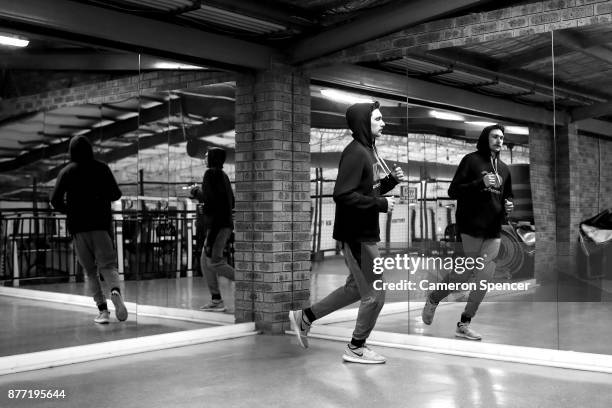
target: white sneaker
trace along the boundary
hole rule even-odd
[[[469,323],[458,323],[457,328],[455,334],[455,336],[465,338],[471,340],[481,340],[482,336],[477,332],[469,327]]]
[[[116,318],[120,321],[124,321],[127,319],[128,315],[127,309],[125,305],[120,292],[113,290],[111,293],[111,299],[114,305],[115,309]]]
[[[110,318],[110,312],[107,310],[103,310],[105,311],[100,311],[98,316],[94,319],[94,322],[100,324],[109,324]]]
[[[222,300],[211,300],[210,302],[200,307],[200,310],[211,312],[224,312],[226,311],[226,307],[224,305],[224,301]]]
[[[386,358],[372,350],[365,344],[361,347],[356,348],[352,348],[351,344],[349,343],[346,348],[343,355],[343,360],[349,362],[359,363],[364,364],[382,364],[386,362]]]
[[[304,320],[302,309],[297,311],[289,311],[289,319],[291,326],[292,331],[296,334],[299,345],[304,348],[308,348],[309,345],[307,336],[311,326]]]

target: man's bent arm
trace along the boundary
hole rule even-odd
[[[461,161],[448,190],[448,194],[451,199],[456,199],[466,194],[477,192],[482,187],[484,187],[483,178],[482,176],[474,180],[469,180],[469,169],[467,157],[466,155]]]
[[[335,203],[360,209],[366,209],[374,207],[378,208],[380,212],[387,212],[387,201],[384,197],[368,196],[360,193],[356,191],[359,186],[363,169],[363,163],[359,157],[344,156],[341,160],[339,168],[338,175],[334,190],[333,196]]]

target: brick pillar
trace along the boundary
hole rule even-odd
[[[575,124],[556,128],[556,160],[557,186],[556,201],[557,205],[556,220],[556,233],[558,262],[557,266],[559,274],[571,274],[575,273],[577,249],[578,225],[581,220],[580,204],[581,196],[581,188],[579,176],[578,137]]]
[[[555,166],[554,157],[555,148],[553,135],[551,130],[546,128],[531,127],[529,141],[530,165],[530,179],[533,204],[534,219],[536,230],[536,246],[534,267],[535,279],[539,283],[556,281],[557,233],[557,208],[555,182]]]
[[[239,77],[236,92],[236,286],[235,316],[237,322],[255,321],[258,329],[266,333],[281,334],[288,328],[287,311],[306,306],[310,293],[310,101],[309,79],[287,65],[273,63],[271,69]]]

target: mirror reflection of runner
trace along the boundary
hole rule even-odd
[[[467,282],[474,273],[477,283],[481,280],[490,280],[495,274],[495,259],[499,253],[501,228],[507,214],[513,210],[511,177],[507,165],[499,158],[504,138],[504,127],[500,125],[493,125],[483,128],[477,144],[477,151],[463,157],[448,190],[449,197],[457,200],[457,210],[456,215],[458,231],[460,234],[465,255],[474,259],[480,257],[484,258],[484,265],[482,269],[460,274],[452,271],[445,276],[444,282]],[[488,290],[477,289],[470,292],[465,309],[456,328],[455,336],[473,340],[481,340],[482,336],[474,330],[469,325]],[[422,314],[422,321],[429,326],[432,322],[439,302],[450,294],[450,290],[438,290],[429,293]]]
[[[343,354],[343,360],[351,362],[371,364],[385,363],[386,359],[366,346],[366,340],[374,327],[385,300],[385,290],[375,290],[372,282],[383,277],[373,273],[373,259],[380,255],[376,243],[380,241],[379,232],[379,212],[391,212],[395,203],[393,197],[380,197],[391,190],[401,181],[408,181],[401,168],[397,167],[391,172],[377,152],[375,146],[375,139],[381,136],[384,125],[378,102],[354,104],[347,110],[346,117],[354,139],[344,150],[341,156],[338,173],[333,195],[336,206],[333,238],[342,243],[345,262],[350,272],[345,284],[317,303],[303,310],[289,312],[289,320],[301,347],[308,348],[307,336],[312,323],[317,319],[360,300],[360,304],[355,328],[352,337]],[[379,166],[385,173],[386,177],[379,179]]]
[[[73,246],[78,260],[87,275],[89,290],[100,312],[93,322],[100,324],[108,324],[110,315],[100,276],[102,276],[110,291],[111,299],[115,307],[116,318],[120,321],[126,321],[128,314],[121,292],[118,270],[116,249],[111,237],[112,221],[111,202],[118,200],[122,194],[108,165],[95,159],[91,143],[86,136],[75,136],[70,140],[69,147],[70,163],[60,171],[50,200],[54,208],[67,215],[67,227],[73,238]]]
[[[224,250],[231,236],[234,227],[232,214],[235,204],[235,200],[229,178],[222,168],[226,158],[226,152],[221,148],[209,148],[207,155],[207,162],[208,168],[203,176],[202,192],[204,207],[204,215],[207,231],[204,245],[201,256],[201,268],[207,282],[211,296],[211,301],[200,307],[201,310],[213,312],[224,312],[226,308],[223,301],[219,284],[219,277],[222,276],[234,282],[234,267],[228,264],[224,254]]]

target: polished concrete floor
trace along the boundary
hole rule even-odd
[[[612,324],[608,324],[612,315],[612,296],[609,285],[604,280],[584,281],[573,278],[566,278],[557,282],[539,285],[533,290],[512,294],[488,294],[473,322],[473,327],[483,334],[485,342],[610,354],[612,354]],[[43,307],[4,300],[6,302],[21,306],[10,310],[11,322],[22,321],[22,331],[14,330],[20,337],[29,338],[29,333],[55,333],[53,344],[59,347],[62,343],[61,338],[66,337],[66,345],[73,345],[77,338],[83,344],[100,339],[90,321],[96,309],[68,313],[55,313],[58,305]],[[175,279],[161,279],[138,281],[126,281],[124,291],[126,300],[142,304],[190,309],[197,309],[209,300],[209,293],[205,280],[201,277]],[[465,295],[460,293],[450,296],[457,302],[446,302],[439,308],[433,325],[427,327],[421,322],[420,309],[400,314],[380,316],[376,330],[450,338],[454,337],[454,328],[464,306]],[[327,257],[324,262],[313,263],[311,279],[311,301],[316,302],[344,283],[347,275],[347,269],[341,257]],[[85,283],[66,283],[45,285],[28,285],[23,288],[87,295]],[[422,291],[387,291],[386,302],[422,302],[426,293]],[[233,312],[233,296],[232,285],[222,278],[222,291],[229,313]],[[404,272],[392,271],[384,274],[387,281],[396,282],[402,279],[413,279]],[[152,326],[148,329],[129,326],[133,321],[126,325],[133,334],[154,333]],[[165,328],[172,327],[177,323],[157,320],[158,325]],[[337,324],[347,327],[355,324],[350,321]],[[46,348],[46,342],[43,336],[37,341]],[[64,323],[55,323],[57,316],[62,316]],[[6,338],[20,339],[4,331]],[[7,315],[2,313],[0,324],[6,325],[2,320]],[[66,325],[68,334],[60,329]],[[179,325],[177,329],[192,327]],[[346,308],[355,308],[356,304]]]
[[[612,303],[591,303],[513,302],[483,302],[471,326],[483,336],[482,342],[606,354],[612,354],[612,324],[609,324],[612,314]],[[421,309],[413,310],[409,312],[380,316],[375,329],[381,331],[447,338],[455,338],[454,334],[456,325],[464,308],[464,302],[440,304],[431,327],[423,324],[421,317]],[[335,324],[345,327],[354,327],[354,320]]]
[[[198,309],[210,300],[210,293],[204,277],[194,277],[193,278],[167,279],[157,279],[137,281],[124,281],[123,293],[125,300],[139,304],[176,308],[191,309]],[[89,296],[86,282],[74,282],[72,283],[59,283],[39,285],[26,285],[21,287],[27,289],[42,290],[61,293],[65,293]],[[233,313],[234,296],[232,286],[228,280],[220,278],[220,287],[226,305],[230,307],[227,313]]]
[[[8,297],[0,297],[0,357],[10,355],[49,350],[58,348],[139,337],[185,330],[204,328],[213,326],[168,319],[164,319],[131,315],[126,322],[119,322],[111,312],[111,323],[107,325],[100,325],[93,322],[97,312],[95,305],[90,308],[66,305],[51,302],[39,301]]]
[[[0,377],[0,407],[94,407],[98,408],[111,407],[133,408],[202,407],[330,407],[341,408],[382,407],[457,408],[461,407],[506,408],[573,408],[577,407],[608,408],[612,399],[612,375],[526,365],[377,347],[376,350],[388,358],[387,364],[368,366],[341,362],[341,355],[344,347],[342,343],[313,339],[309,350],[298,349],[291,336],[264,336],[260,335],[66,366]],[[66,398],[57,400],[8,400],[8,389],[65,389]]]

